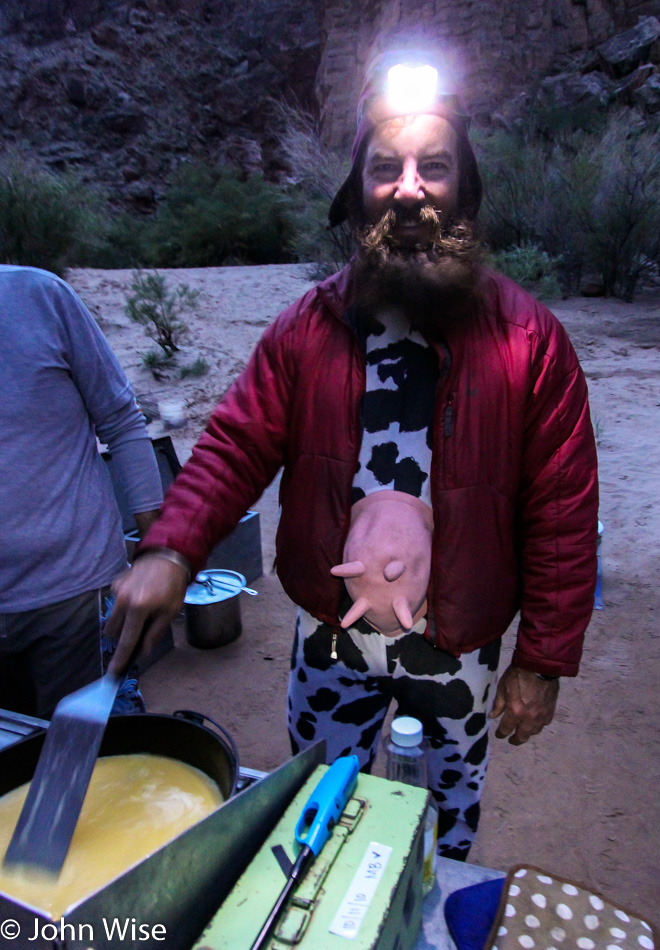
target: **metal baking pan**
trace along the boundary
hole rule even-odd
[[[154,950],[188,950],[207,924],[311,772],[324,760],[324,742],[320,742],[236,795],[210,815],[89,896],[69,908],[58,922],[43,912],[0,891],[0,950]],[[151,752],[176,757],[207,772],[219,783],[223,794],[234,789],[238,771],[230,756],[208,751],[219,737],[201,724],[175,716],[144,715],[111,717],[100,755]],[[39,732],[0,751],[0,795],[30,779],[36,765],[44,734]]]

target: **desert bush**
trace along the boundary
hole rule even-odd
[[[91,192],[82,185],[76,176],[51,173],[15,155],[6,158],[0,167],[0,259],[4,262],[41,267],[62,274],[65,267],[86,262],[86,258],[102,245],[104,239],[105,219],[99,203]]]
[[[203,357],[198,357],[193,363],[181,367],[179,374],[181,379],[192,377],[195,378],[205,375],[209,369],[209,364]]]
[[[278,140],[290,169],[287,191],[291,203],[290,214],[292,225],[291,250],[299,261],[315,263],[317,276],[326,275],[336,270],[348,261],[352,252],[352,240],[346,223],[331,230],[328,226],[328,213],[331,202],[350,169],[350,162],[322,145],[317,121],[303,110],[289,104],[280,104],[278,111]]]
[[[632,127],[628,115],[611,114],[603,133],[572,130],[557,134],[553,142],[528,134],[495,134],[476,141],[484,181],[483,226],[487,246],[495,253],[516,246],[534,245],[548,254],[555,262],[562,285],[566,291],[578,290],[584,272],[595,273],[601,278],[607,294],[631,300],[641,276],[657,267],[660,260],[660,154],[655,134]]]
[[[144,367],[150,370],[155,379],[160,380],[163,376],[164,372],[168,367],[170,363],[170,358],[161,350],[151,349],[141,354],[141,361]]]
[[[646,132],[631,129],[628,121],[621,115],[612,117],[604,136],[594,144],[591,158],[598,171],[594,200],[578,222],[586,236],[586,243],[590,259],[602,277],[606,292],[631,301],[640,277],[660,263],[660,154],[657,137]]]
[[[167,358],[162,351],[151,349],[144,352],[141,356],[141,361],[143,365],[149,368],[164,366],[167,362]]]
[[[554,259],[535,245],[528,244],[496,252],[491,255],[491,262],[495,269],[508,276],[540,299],[547,300],[561,296],[561,288],[557,275],[557,269],[561,262],[561,259]]]
[[[543,195],[543,171],[545,160],[543,143],[526,132],[507,133],[499,131],[489,136],[474,135],[474,143],[484,187],[480,221],[490,248],[497,250],[533,243],[537,240],[536,212]]]
[[[591,268],[585,232],[581,223],[594,201],[597,184],[597,171],[591,159],[591,139],[581,133],[571,133],[560,137],[549,148],[544,161],[543,174],[543,192],[535,207],[534,220],[535,242],[545,250],[552,258],[560,262],[558,269],[564,289],[569,292],[579,288],[584,271]]]
[[[153,266],[177,267],[188,266],[216,266],[233,263],[259,264],[282,263],[292,260],[289,248],[290,230],[285,197],[277,186],[256,175],[243,181],[235,171],[226,167],[214,168],[197,162],[182,166],[165,195],[149,238],[148,258]]]
[[[644,273],[655,268],[660,260],[660,161],[656,137],[647,132],[631,129],[629,119],[622,115],[612,115],[603,135],[572,134],[561,138],[553,147],[546,163],[545,180],[546,192],[537,214],[537,231],[540,241],[548,252],[563,258],[565,282],[570,290],[578,290],[582,273],[587,270],[599,276],[607,294],[632,299],[639,280]]]
[[[125,311],[132,320],[143,325],[146,334],[160,346],[166,359],[170,359],[179,349],[180,339],[188,329],[182,319],[183,312],[196,310],[199,294],[183,283],[173,290],[168,290],[164,276],[157,273],[145,273],[139,270],[134,273],[131,287],[133,294],[126,299]],[[143,362],[152,368],[156,361],[151,354],[159,351],[149,351],[143,358]]]
[[[109,269],[148,267],[151,262],[152,235],[154,224],[151,218],[126,211],[120,213],[108,214],[99,241],[92,247],[86,248],[78,261],[79,265]]]
[[[577,132],[601,135],[607,123],[608,113],[597,97],[589,97],[568,106],[564,103],[543,101],[536,96],[532,101],[529,111],[523,123],[524,127],[536,138],[541,138],[552,143],[560,136]]]

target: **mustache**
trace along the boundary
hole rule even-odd
[[[376,223],[361,228],[357,235],[358,244],[362,252],[376,262],[377,259],[384,260],[392,253],[405,256],[419,255],[421,251],[431,260],[447,256],[466,261],[474,259],[481,245],[479,237],[472,222],[458,219],[443,221],[439,212],[428,204],[418,208],[406,208],[388,209]],[[426,230],[425,241],[412,248],[407,248],[400,243],[396,233],[396,227],[404,224],[414,224],[424,226]]]
[[[438,212],[432,207],[425,205],[420,208],[404,208],[388,209],[376,223],[365,226],[358,235],[359,242],[366,251],[373,250],[380,246],[399,247],[400,243],[396,235],[395,230],[398,226],[411,224],[425,226],[428,232],[428,239],[425,243],[427,246],[436,242],[441,236],[443,230]]]
[[[378,221],[363,228],[358,234],[359,248],[353,262],[353,273],[357,304],[365,324],[370,326],[375,314],[384,307],[398,307],[410,316],[412,327],[431,337],[438,336],[450,328],[470,318],[479,292],[479,274],[477,268],[483,254],[479,231],[474,222],[463,219],[443,220],[433,208],[425,207],[405,210],[413,221],[428,225],[421,244],[415,247],[400,245],[393,230],[402,219],[393,209],[386,211]]]

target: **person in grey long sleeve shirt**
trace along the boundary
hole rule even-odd
[[[60,698],[101,675],[100,622],[100,593],[127,564],[122,525],[107,468],[98,451],[97,439],[108,447],[140,530],[147,530],[162,501],[161,481],[145,423],[123,370],[88,310],[69,286],[53,274],[33,268],[0,265],[0,673],[0,706],[48,719]]]

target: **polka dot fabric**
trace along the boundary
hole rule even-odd
[[[660,950],[657,933],[649,922],[576,883],[553,876],[537,868],[522,865],[510,871],[503,891],[502,900],[485,950],[592,950]]]

